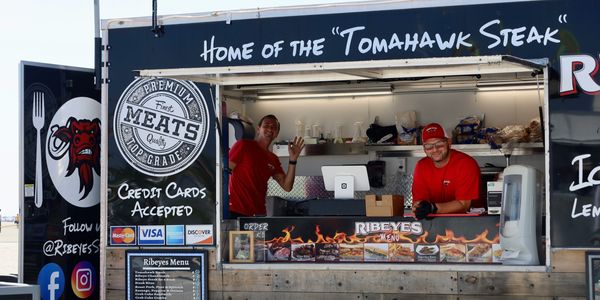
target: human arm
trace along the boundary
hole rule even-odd
[[[467,200],[468,204],[465,204],[465,201],[456,200],[448,202],[440,203],[436,203],[424,200],[425,201],[421,201],[413,203],[412,210],[414,215],[416,219],[424,219],[427,215],[432,214],[465,213],[470,206],[470,200]]]
[[[449,213],[463,213],[467,212],[470,207],[471,203],[471,200],[455,200],[451,201],[442,203],[435,203],[438,208],[438,213],[444,214]]]
[[[233,144],[233,145],[229,151],[228,158],[229,156],[228,164],[228,168],[229,172],[232,172],[235,168],[236,167],[238,162],[242,159],[244,144],[244,142],[240,140]]]
[[[431,178],[431,174],[427,170],[431,169],[427,160],[423,159],[416,164],[413,175],[413,179],[411,191],[412,193],[412,214],[418,219],[422,219],[430,213],[433,213],[438,210],[431,200],[435,198],[432,193],[428,179]],[[419,205],[425,203],[428,205]]]
[[[296,162],[300,154],[304,147],[304,141],[302,137],[295,137],[293,141],[288,145],[289,160],[287,173],[276,173],[273,177],[276,182],[287,192],[291,191],[293,187],[295,177],[296,167]]]

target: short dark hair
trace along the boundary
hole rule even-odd
[[[260,127],[265,119],[269,119],[274,120],[277,124],[277,128],[278,132],[280,129],[280,124],[276,116],[272,114],[270,114],[261,118],[258,125]]]

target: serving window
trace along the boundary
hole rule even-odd
[[[297,133],[297,125],[318,125],[326,138],[328,130],[333,136],[341,122],[344,138],[352,137],[356,123],[361,122],[363,132],[378,115],[381,125],[395,124],[398,112],[416,111],[420,123],[445,121],[449,124],[484,111],[486,125],[505,125],[517,123],[524,125],[536,117],[540,122],[542,141],[522,143],[517,140],[501,143],[498,148],[485,144],[456,144],[452,147],[474,156],[482,166],[489,162],[493,165],[532,164],[544,175],[548,169],[548,129],[547,69],[545,60],[525,60],[508,56],[483,56],[301,64],[148,70],[139,70],[141,76],[170,77],[217,85],[216,107],[225,100],[229,112],[234,111],[257,118],[268,113],[277,114],[282,125],[279,137],[283,142]],[[345,230],[334,230],[326,236],[321,230],[324,223],[347,222],[354,224],[362,222],[359,217],[287,218],[241,219],[238,229],[255,231],[255,261],[280,266],[282,261],[308,264],[337,262],[346,254],[356,253],[355,241],[362,241],[362,260],[347,258],[351,262],[371,262],[391,264],[399,268],[405,268],[400,253],[413,252],[414,263],[457,263],[467,269],[483,263],[498,268],[498,238],[499,215],[481,218],[481,224],[494,223],[485,233],[456,234],[466,225],[447,225],[459,230],[441,231],[423,238],[397,232],[388,237],[399,241],[384,241],[385,233],[356,235],[356,224]],[[417,159],[424,155],[420,146],[415,144],[363,144],[332,146],[307,145],[297,169],[297,179],[292,193],[286,193],[270,187],[270,196],[303,200],[327,192],[320,190],[320,166],[385,160],[386,185],[363,193],[357,193],[356,198],[363,198],[367,194],[403,194],[406,207],[411,205],[410,188],[411,170]],[[539,207],[547,216],[548,198],[548,176],[543,176],[543,198],[538,200]],[[411,218],[394,217],[379,219],[375,222],[410,223]],[[282,157],[282,165],[287,162],[285,146],[274,145],[274,152]],[[538,239],[544,238],[542,247],[549,244],[548,225]],[[279,229],[255,230],[265,223],[277,224]],[[541,265],[549,266],[549,246],[545,249]],[[422,222],[421,226],[431,226],[445,219]],[[457,224],[473,218],[457,217]],[[423,253],[436,249],[434,258]],[[344,231],[345,239],[334,236]],[[473,258],[481,252],[483,258]],[[356,240],[348,240],[353,234]]]

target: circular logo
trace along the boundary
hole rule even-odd
[[[81,261],[74,266],[71,276],[71,286],[74,293],[78,298],[84,299],[90,297],[94,291],[96,284],[97,278],[95,269],[91,263],[87,261]]]
[[[40,292],[42,300],[50,300],[59,299],[62,295],[64,291],[65,283],[65,279],[64,274],[60,266],[55,263],[47,263],[39,272],[37,281],[40,288]]]
[[[68,101],[57,110],[48,126],[46,141],[46,149],[45,153],[46,163],[50,177],[55,187],[62,197],[71,204],[83,208],[90,207],[98,204],[100,196],[100,119],[101,107],[99,102],[93,99],[85,97],[77,97]]]
[[[166,176],[178,173],[194,162],[205,146],[208,135],[210,122],[208,108],[202,94],[193,83],[165,78],[139,78],[132,82],[121,95],[114,112],[114,133],[119,151],[128,163],[137,170],[147,175],[154,176]]]

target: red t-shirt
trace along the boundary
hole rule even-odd
[[[441,168],[436,167],[431,159],[426,157],[418,161],[414,171],[412,190],[413,202],[422,201],[427,201],[439,203],[457,200],[477,200],[479,197],[480,175],[480,170],[476,161],[468,155],[459,151],[451,149],[450,158],[448,164]]]
[[[229,152],[229,160],[235,163],[235,167],[230,177],[229,190],[229,211],[239,214],[250,216],[266,214],[265,200],[267,189],[268,179],[278,173],[285,174],[277,156],[269,151],[262,149],[255,140],[238,140],[232,147]]]

